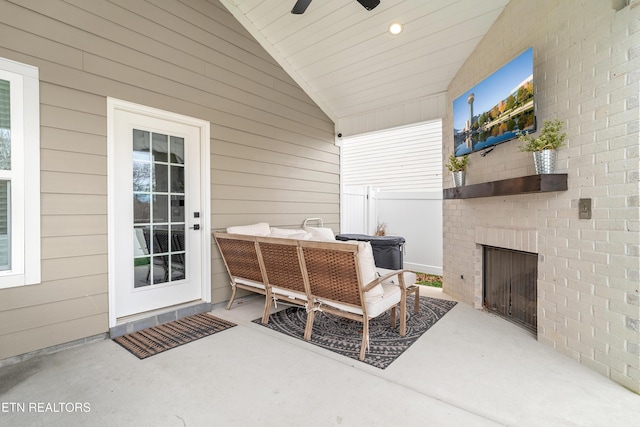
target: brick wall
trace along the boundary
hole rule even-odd
[[[445,201],[443,206],[444,258],[444,291],[478,308],[482,308],[482,261],[479,250],[483,240],[496,241],[496,235],[537,236],[538,270],[538,340],[640,394],[639,200],[640,0],[617,11],[612,7],[616,2],[602,1],[512,0],[454,79],[448,90],[448,111],[443,123],[443,161],[453,149],[451,105],[454,99],[529,47],[533,46],[536,114],[540,128],[543,120],[558,118],[563,122],[568,136],[566,146],[559,150],[557,172],[568,174],[568,191],[513,196]],[[535,174],[531,154],[518,152],[518,141],[510,141],[498,146],[484,157],[472,153],[466,184],[470,184]],[[592,198],[592,220],[579,220],[577,206],[579,198]],[[444,188],[453,186],[451,175],[444,169]]]

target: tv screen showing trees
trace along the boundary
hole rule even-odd
[[[533,67],[533,49],[529,48],[521,54],[478,84],[455,99],[453,103],[454,151],[455,155],[459,156],[482,150],[497,144],[516,138],[518,132],[530,133],[535,130]]]

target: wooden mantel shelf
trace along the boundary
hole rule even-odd
[[[568,190],[567,183],[567,174],[541,174],[507,179],[503,180],[443,189],[443,199],[461,199],[500,196],[545,192],[564,191]]]

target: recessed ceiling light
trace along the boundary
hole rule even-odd
[[[397,22],[394,22],[390,24],[389,28],[389,32],[394,35],[397,35],[401,33],[403,29],[403,25]]]

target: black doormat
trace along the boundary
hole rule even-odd
[[[457,302],[426,297],[420,297],[420,309],[418,314],[413,311],[414,303],[414,294],[407,297],[407,332],[405,337],[399,337],[399,318],[395,329],[391,328],[389,311],[369,321],[370,346],[365,355],[364,363],[383,369],[388,366],[449,311],[455,306]],[[359,361],[362,334],[362,323],[322,312],[318,312],[315,318],[310,342],[318,346]],[[268,324],[263,326],[296,338],[303,340],[307,315],[304,308],[291,307],[270,315]],[[262,325],[261,319],[256,319],[252,322]]]
[[[208,314],[204,313],[194,315],[129,334],[112,339],[140,359],[146,358],[162,352],[199,339],[227,329],[237,325],[235,324]]]

